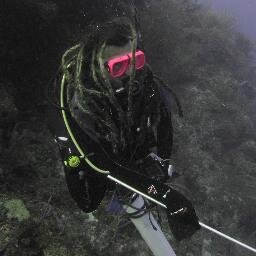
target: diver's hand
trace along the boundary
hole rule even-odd
[[[181,240],[189,237],[195,233],[200,227],[199,220],[197,216],[194,208],[191,202],[184,196],[175,190],[170,188],[163,196],[163,200],[167,208],[167,212],[168,222],[171,230],[175,238],[180,241]]]
[[[159,156],[152,152],[148,156],[141,160],[140,167],[143,171],[148,177],[153,179],[159,182],[165,182],[169,179],[168,172],[168,166],[169,166],[168,162],[163,161],[163,159],[159,157]]]

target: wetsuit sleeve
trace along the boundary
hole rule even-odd
[[[171,96],[170,94],[165,88],[159,87],[160,99],[160,119],[159,123],[157,127],[157,138],[156,142],[157,148],[157,152],[156,152],[159,157],[163,159],[170,159],[171,157],[172,148],[173,140],[173,131],[171,115]],[[161,168],[161,172],[163,176],[161,179],[165,183],[169,178],[168,172],[169,162],[165,160],[162,164]]]
[[[81,141],[81,145],[87,145],[87,148],[83,150],[88,154],[88,158],[99,168],[109,171],[111,176],[146,194],[163,203],[167,206],[167,214],[170,227],[175,237],[179,240],[191,236],[194,232],[200,228],[195,211],[191,203],[183,196],[168,186],[155,180],[140,174],[140,173],[130,169],[115,162],[108,158],[106,152],[86,134],[82,133],[78,133],[77,140]],[[60,134],[61,136],[54,138],[58,144],[63,162],[67,185],[71,195],[76,202],[79,208],[86,212],[90,212],[96,210],[104,196],[108,180],[112,179],[104,174],[98,173],[85,163],[84,159],[79,159],[79,155],[67,136]]]
[[[160,114],[160,121],[157,128],[157,153],[161,158],[165,159],[169,159],[171,156],[173,140],[173,130],[171,117],[171,113],[168,109],[166,105],[163,103],[161,103]]]
[[[171,229],[174,236],[177,240],[181,240],[189,237],[195,233],[200,227],[196,213],[194,208],[191,202],[185,197],[177,191],[165,184],[149,177],[143,175],[137,171],[118,164],[107,158],[104,152],[100,152],[100,147],[98,153],[94,155],[91,159],[94,163],[99,163],[98,167],[103,168],[106,170],[110,171],[110,175],[137,190],[153,198],[166,205],[167,209],[167,215],[169,224]]]
[[[52,133],[55,137],[54,140],[57,145],[59,149],[60,155],[64,170],[67,187],[71,196],[81,210],[85,212],[91,212],[97,209],[103,198],[105,194],[107,184],[106,177],[94,171],[85,163],[84,159],[79,158],[80,154],[75,147],[70,138],[61,116],[60,112],[53,108],[49,108],[48,113],[48,127]],[[89,139],[87,150],[88,154],[93,152],[90,146],[92,144]],[[85,140],[88,138],[84,138]]]
[[[80,158],[72,144],[70,146],[69,140],[65,142],[65,144],[63,147],[63,140],[61,146],[60,139],[56,138],[59,147],[64,169],[67,186],[71,196],[77,204],[79,208],[86,212],[91,212],[97,209],[103,198],[105,194],[107,181],[105,176],[96,172],[88,165],[86,163],[83,158]]]

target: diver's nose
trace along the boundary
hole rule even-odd
[[[127,74],[125,74],[121,79],[121,80],[124,84],[128,83],[128,82],[130,78],[131,77]]]

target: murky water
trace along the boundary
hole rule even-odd
[[[207,4],[207,5],[212,7],[215,10],[219,12],[223,12],[229,14],[230,14],[236,18],[237,26],[242,32],[244,32],[247,36],[256,41],[256,26],[255,28],[256,20],[256,1],[254,0],[198,0],[198,2]]]

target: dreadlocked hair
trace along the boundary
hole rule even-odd
[[[139,123],[143,137],[146,130],[148,117],[150,114],[152,127],[156,129],[160,119],[160,111],[159,96],[157,88],[158,84],[154,82],[153,74],[147,64],[144,66],[143,78],[140,82],[136,80],[135,71],[135,53],[137,46],[137,35],[136,30],[131,20],[125,17],[120,17],[104,23],[96,25],[90,27],[88,36],[80,43],[72,47],[65,52],[62,58],[62,69],[66,79],[66,99],[70,113],[79,125],[83,128],[83,120],[79,120],[76,115],[74,110],[71,105],[74,94],[77,97],[76,104],[81,111],[89,116],[96,126],[99,136],[110,143],[114,154],[125,152],[132,155],[134,150],[138,145],[132,133],[132,128],[135,124],[135,117],[140,111],[139,118]],[[123,109],[115,94],[115,92],[107,75],[107,71],[103,63],[102,54],[107,45],[124,45],[128,40],[132,40],[132,50],[131,73],[129,78],[128,87],[127,108]],[[133,96],[133,89],[135,84],[140,84],[144,90],[139,99]],[[155,95],[154,99],[149,101],[147,96],[152,95],[152,91]]]

